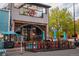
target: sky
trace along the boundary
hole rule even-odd
[[[51,5],[52,7],[50,8],[54,8],[59,7],[60,9],[65,8],[67,8],[72,14],[73,17],[73,4],[71,3],[52,3]],[[75,18],[76,20],[79,19],[79,4],[77,3],[75,3]]]
[[[71,3],[43,3],[51,6],[50,10],[52,8],[59,7],[60,9],[65,8],[67,8],[72,14],[73,16],[73,4]],[[78,19],[79,17],[79,4],[76,3],[75,6],[75,17],[76,15],[75,19]],[[0,8],[6,7],[8,4],[6,3],[0,3]]]

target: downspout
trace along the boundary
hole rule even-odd
[[[10,3],[10,31],[12,31],[12,3]]]
[[[10,30],[8,31],[12,31],[12,3],[11,3],[7,6],[10,8],[8,8],[10,11],[9,10],[10,14],[10,16],[9,14],[10,18]],[[10,35],[10,42],[11,40],[11,33]]]

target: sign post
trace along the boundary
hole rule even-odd
[[[57,30],[54,30],[54,41],[56,41],[57,37],[56,38],[57,32]]]
[[[67,38],[66,32],[64,32],[63,35],[64,35],[63,39],[66,40]]]
[[[23,44],[23,38],[25,37],[21,36],[21,54],[23,51],[23,47],[22,42]]]
[[[43,30],[42,35],[42,40],[45,40],[45,32]]]

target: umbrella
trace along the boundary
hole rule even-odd
[[[7,35],[16,35],[18,37],[22,35],[16,33],[12,31],[7,31],[9,32],[3,32],[0,34]]]

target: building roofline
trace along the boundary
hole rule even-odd
[[[25,3],[20,6],[18,7],[20,8],[27,4],[31,4],[40,6],[48,8],[52,7],[51,6],[41,3]]]

